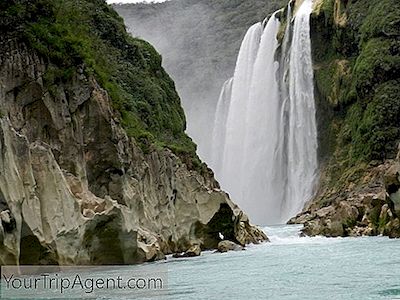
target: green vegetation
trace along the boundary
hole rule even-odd
[[[325,157],[333,154],[332,163],[336,166],[337,172],[332,169],[332,173],[342,174],[342,171],[372,160],[381,160],[395,157],[400,139],[400,78],[400,2],[393,0],[375,0],[341,1],[341,13],[335,11],[335,1],[325,0],[318,14],[313,14],[313,48],[314,58],[318,65],[315,74],[320,103],[328,103],[328,107],[320,106],[320,111],[323,116],[320,122],[326,124],[323,134],[329,136],[333,133],[336,137],[336,146],[331,148],[329,153],[324,153]],[[346,22],[339,24],[334,20],[337,15],[346,15]],[[332,176],[333,180],[337,181],[338,177]],[[332,111],[328,114],[325,110]]]
[[[384,0],[379,1],[371,1],[371,2],[367,16],[360,29],[361,37],[361,42],[366,42],[370,39],[375,37],[394,38],[399,37],[400,17],[399,11],[400,5],[398,1]]]
[[[393,157],[397,152],[397,145],[400,138],[400,128],[399,124],[400,116],[400,81],[392,80],[381,84],[375,91],[373,98],[369,99],[368,103],[362,103],[358,102],[352,106],[349,110],[346,122],[349,126],[350,130],[350,138],[349,140],[352,144],[350,155],[355,158],[382,159],[389,157]]]
[[[368,96],[375,92],[375,88],[379,85],[396,77],[400,71],[400,40],[377,38],[373,38],[364,44],[355,64],[353,74],[353,88],[355,88],[356,92],[360,99],[368,98]]]
[[[80,67],[87,76],[94,76],[101,86],[108,91],[116,111],[120,113],[122,123],[129,135],[135,138],[144,151],[149,151],[151,147],[167,147],[190,162],[193,167],[203,167],[195,153],[197,147],[184,132],[186,124],[185,117],[173,82],[161,66],[161,57],[150,44],[142,40],[131,37],[126,31],[122,20],[114,10],[102,0],[14,0],[0,2],[0,26],[3,32],[18,38],[40,54],[44,59],[48,60],[48,68],[43,79],[50,92],[58,83],[70,80]]]
[[[194,91],[203,96],[210,89],[216,89],[216,99],[224,81],[233,75],[237,54],[243,37],[247,29],[253,24],[261,21],[274,11],[288,4],[288,0],[228,0],[176,0],[162,3],[148,4],[137,4],[115,5],[115,9],[123,16],[128,26],[132,29],[133,33],[155,42],[155,44],[162,53],[169,53],[168,68],[180,83],[182,78],[187,86],[182,88],[189,93]]]
[[[126,23],[135,36],[140,36],[153,43],[157,49],[164,55],[164,65],[176,82],[181,96],[192,122],[198,124],[202,124],[201,132],[192,132],[200,140],[208,140],[211,129],[212,121],[217,99],[224,81],[233,75],[237,56],[241,42],[248,28],[253,24],[261,21],[275,10],[287,5],[288,0],[174,0],[162,3],[114,5],[115,9],[123,16]]]

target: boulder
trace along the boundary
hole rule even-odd
[[[397,218],[393,220],[392,220],[386,224],[383,234],[388,236],[391,238],[400,238],[400,222],[398,218]]]
[[[261,228],[250,224],[249,220],[246,214],[242,213],[244,212],[240,210],[235,217],[234,228],[235,238],[238,243],[243,246],[250,243],[257,244],[266,241],[270,241],[266,235]],[[236,212],[238,211],[236,208]]]
[[[400,212],[400,163],[395,163],[385,174],[384,178],[386,191],[389,196],[390,200],[393,202],[395,211],[399,214]]]
[[[233,242],[231,241],[225,240],[218,243],[218,252],[225,253],[223,252],[233,251],[237,251],[244,250],[244,247]]]
[[[301,229],[302,234],[306,235],[307,236],[314,236],[323,234],[324,225],[322,223],[322,219],[317,219],[319,218],[312,220],[311,220],[304,223],[304,226],[302,230]]]
[[[196,244],[194,245],[193,245],[184,253],[189,257],[200,256],[201,252],[201,248],[200,245]]]
[[[193,244],[186,252],[180,253],[176,253],[172,256],[175,258],[182,258],[193,257],[200,256],[201,252],[201,248],[199,244]]]
[[[354,223],[357,219],[359,215],[359,212],[357,208],[351,205],[347,202],[345,201],[341,201],[339,204],[338,208],[336,209],[337,213],[339,216],[339,220],[343,220],[347,223]]]
[[[343,236],[345,235],[343,225],[340,221],[333,221],[329,219],[326,221],[327,225],[327,230],[326,235],[330,237],[338,237]]]

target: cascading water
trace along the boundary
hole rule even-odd
[[[243,176],[242,166],[241,162],[244,156],[243,139],[245,133],[246,121],[245,117],[250,90],[254,64],[258,50],[260,45],[260,41],[263,30],[261,23],[255,23],[247,32],[241,46],[237,61],[232,86],[232,91],[231,98],[229,103],[226,123],[225,140],[222,146],[222,164],[220,180],[221,185],[236,199],[242,198],[242,188],[237,184],[242,182]]]
[[[288,194],[282,210],[282,215],[284,219],[289,218],[301,210],[304,203],[312,196],[318,163],[317,160],[317,131],[315,115],[315,108],[310,34],[310,26],[309,22],[312,9],[312,0],[305,0],[298,10],[294,21],[293,36],[291,45],[289,69],[289,97],[290,101],[288,145],[288,183],[287,181]]]
[[[277,16],[278,11],[270,17],[264,29],[261,23],[254,24],[248,31],[242,43],[237,62],[234,77],[225,84],[218,103],[213,136],[213,160],[211,164],[215,169],[216,175],[223,189],[227,190],[235,201],[259,224],[275,224],[284,222],[299,211],[307,200],[312,197],[317,168],[317,135],[313,89],[313,77],[309,20],[312,9],[312,0],[305,0],[296,12],[293,25],[291,21],[291,6],[288,7],[287,26],[282,44],[279,49],[277,37],[280,25]]]
[[[219,99],[217,105],[215,116],[213,131],[212,142],[212,155],[211,160],[209,164],[212,168],[217,176],[221,176],[221,172],[223,149],[223,143],[225,140],[226,133],[226,129],[225,125],[227,121],[230,100],[232,95],[233,78],[231,78],[225,82],[222,88]]]
[[[279,94],[279,86],[276,76],[279,65],[275,60],[274,55],[278,42],[276,37],[279,30],[280,23],[274,14],[269,20],[263,32],[258,53],[254,65],[250,91],[247,101],[247,111],[243,118],[245,118],[245,134],[240,141],[244,150],[244,154],[240,161],[242,168],[240,187],[242,191],[242,199],[246,200],[241,203],[243,209],[256,220],[269,220],[275,223],[276,211],[279,211],[281,202],[279,190],[276,190],[275,180],[274,174],[279,165],[275,165],[276,161],[274,155],[275,147],[278,142],[277,130],[282,126],[279,116],[280,107]],[[266,195],[276,195],[276,197],[264,197]],[[253,205],[259,203],[263,200],[263,205]],[[261,200],[260,195],[265,195]]]

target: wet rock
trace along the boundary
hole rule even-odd
[[[262,242],[269,241],[267,236],[262,229],[256,226],[250,224],[249,220],[246,214],[245,214],[240,210],[235,220],[235,228],[234,226],[235,239],[240,245],[244,246],[251,243],[257,244]]]
[[[315,216],[310,213],[308,212],[310,211],[306,211],[296,216],[291,218],[287,223],[288,224],[303,224],[308,221],[314,218]]]
[[[218,251],[222,253],[230,251],[237,251],[244,250],[244,247],[233,242],[231,241],[225,240],[218,243]]]
[[[201,249],[200,245],[196,244],[193,244],[188,250],[183,253],[176,253],[172,256],[175,258],[182,258],[193,257],[200,256],[201,254]]]
[[[324,226],[321,219],[313,219],[315,220],[308,221],[305,223],[303,229],[301,230],[304,235],[309,236],[313,236],[322,235],[324,230]]]
[[[189,257],[200,256],[201,252],[201,248],[200,245],[196,244],[194,245],[193,245],[184,253]]]
[[[400,221],[397,217],[396,219],[392,220],[386,224],[383,234],[388,236],[391,238],[400,238]]]
[[[339,218],[338,219],[346,221],[344,222],[346,223],[351,223],[356,222],[359,216],[359,212],[357,208],[349,203],[345,201],[341,201],[337,209],[337,213],[339,216]]]
[[[333,221],[329,219],[328,219],[326,223],[327,223],[326,228],[326,235],[330,237],[340,237],[346,235],[344,234],[345,232],[343,227],[343,223],[340,221]]]
[[[134,259],[142,262],[149,261],[160,260],[165,258],[165,254],[162,251],[161,242],[158,236],[155,236],[153,233],[142,230],[137,231],[137,249],[138,255]]]
[[[397,214],[400,214],[400,164],[396,163],[387,171],[384,178],[386,191],[394,205],[394,208]]]
[[[388,204],[384,204],[381,209],[381,213],[380,214],[379,219],[384,221],[385,224],[386,222],[386,220],[388,220],[392,218],[393,216],[393,214],[391,210],[390,209]]]
[[[358,236],[356,237],[363,236],[369,236],[374,235],[375,230],[373,225],[371,224],[367,225],[369,226],[360,227],[356,226],[353,228],[352,228],[350,233],[349,236]]]
[[[392,186],[397,186],[398,175],[397,166],[398,162],[394,160],[388,160],[383,163],[377,165],[369,166],[355,182],[351,180],[345,185],[346,189],[341,191],[339,194],[337,190],[321,190],[321,194],[317,195],[315,199],[309,203],[306,209],[292,220],[293,223],[300,223],[304,224],[303,234],[312,236],[319,235],[332,236],[351,236],[374,235],[385,234],[383,235],[397,236],[396,230],[398,212],[395,210],[396,206],[393,200],[395,197],[395,193],[388,193],[397,190]]]
[[[351,228],[348,233],[349,236],[354,237],[359,237],[363,235],[365,228],[365,227],[356,226],[352,228]]]

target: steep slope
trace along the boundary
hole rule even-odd
[[[399,43],[399,2],[392,0],[379,1],[355,0],[315,0],[311,21],[311,32],[319,145],[320,181],[315,198],[307,204],[302,213],[290,222],[305,223],[305,233],[312,235],[319,234],[334,236],[383,234],[393,236],[400,236],[400,200],[399,196],[400,174],[398,147],[400,138]],[[261,20],[274,9],[285,6],[288,2],[248,1],[192,1],[188,0],[152,5],[137,5],[117,6],[118,12],[127,20],[133,32],[153,39],[167,59],[165,64],[177,78],[179,82],[193,82],[182,88],[184,100],[190,100],[188,110],[201,133],[193,135],[207,146],[210,135],[208,127],[215,110],[214,103],[208,103],[203,107],[204,99],[216,99],[216,94],[225,79],[232,75],[239,43],[246,28],[251,24]],[[282,26],[277,38],[282,39],[287,24],[285,8],[281,15]],[[302,0],[292,1],[294,11],[298,8]],[[173,52],[181,47],[187,53]],[[199,90],[193,99],[192,92]],[[204,32],[213,37],[212,42]],[[208,155],[206,149],[200,153]],[[243,27],[242,34],[237,29]],[[197,116],[207,116],[201,120]]]
[[[399,195],[400,181],[399,152],[400,130],[400,2],[393,0],[374,1],[360,0],[321,0],[315,2],[311,25],[317,102],[318,110],[317,115],[319,131],[319,152],[322,165],[320,186],[316,197],[293,222],[305,223],[305,233],[313,235],[320,234],[339,236],[366,234],[370,235],[383,234],[393,236],[400,236],[400,200]]]
[[[162,258],[165,254],[184,251],[196,244],[204,249],[215,248],[220,239],[219,231],[228,239],[243,244],[265,240],[265,235],[258,229],[250,225],[248,219],[219,187],[212,174],[195,155],[195,146],[185,134],[185,118],[173,82],[161,66],[161,56],[147,43],[129,36],[117,14],[102,0],[69,0],[60,2],[48,0],[14,0],[0,3],[0,113],[0,264],[118,264],[142,262]]]
[[[199,146],[199,152],[202,158],[210,158],[211,128],[217,101],[223,83],[233,75],[236,58],[242,40],[247,29],[253,24],[261,21],[273,12],[286,4],[288,0],[228,0],[174,0],[169,2],[154,4],[140,4],[114,5],[115,9],[124,19],[129,29],[135,35],[150,41],[162,55],[164,66],[175,81],[188,118],[188,131]]]

